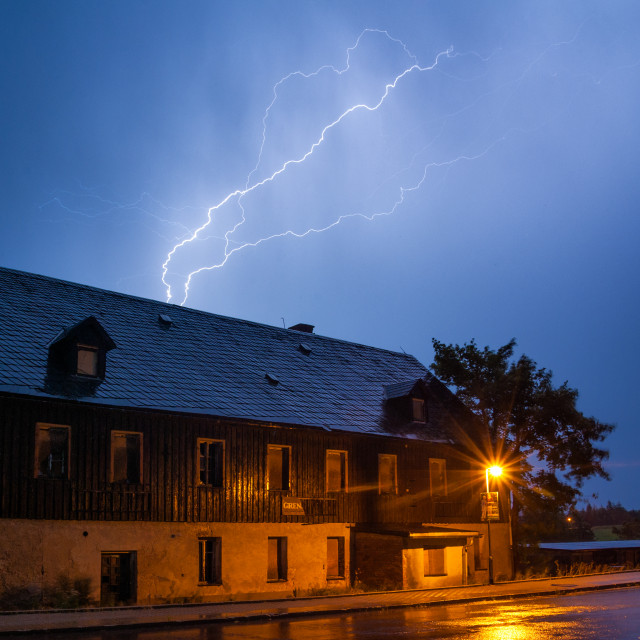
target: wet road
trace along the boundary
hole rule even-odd
[[[263,623],[224,624],[216,623],[193,626],[64,634],[28,635],[29,638],[88,640],[346,640],[436,639],[457,640],[640,640],[640,589],[633,588],[551,597],[541,597],[491,603],[474,603],[423,608],[413,608],[296,619],[292,618]]]

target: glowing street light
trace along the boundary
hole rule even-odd
[[[494,477],[498,477],[502,475],[502,468],[498,466],[492,466],[486,469],[486,488],[487,494],[489,491],[489,475]]]
[[[486,484],[485,504],[487,524],[487,536],[488,540],[489,562],[488,566],[489,574],[489,584],[494,584],[493,567],[493,559],[491,543],[490,524],[492,517],[489,509],[490,497],[489,476],[498,477],[502,475],[502,467],[495,465],[490,467],[486,468],[485,472]]]

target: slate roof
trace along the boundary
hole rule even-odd
[[[395,436],[384,427],[383,412],[386,387],[400,384],[410,388],[421,378],[441,395],[449,392],[412,356],[289,329],[269,326],[0,267],[0,392],[53,397],[72,397],[77,401],[271,422]],[[61,334],[93,315],[117,346],[108,352],[105,379],[92,387],[71,385],[56,391],[47,382],[48,348]],[[442,419],[439,424],[427,424],[416,437],[435,439],[442,437]],[[171,323],[159,319],[159,315],[169,316]]]

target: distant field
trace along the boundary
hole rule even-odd
[[[619,536],[612,532],[612,528],[616,526],[622,526],[620,525],[604,525],[600,526],[593,526],[592,529],[594,536],[595,541],[601,541],[620,540]]]

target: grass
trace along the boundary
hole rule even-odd
[[[613,533],[612,529],[617,526],[622,526],[620,525],[602,525],[598,526],[594,526],[591,528],[594,535],[594,539],[597,541],[615,541],[620,539],[618,535]]]

